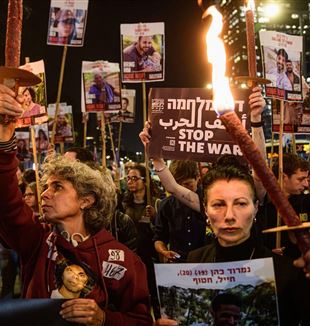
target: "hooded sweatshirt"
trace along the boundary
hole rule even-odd
[[[86,274],[87,282],[79,296],[94,299],[105,312],[106,316],[105,326],[114,325],[152,325],[152,319],[150,314],[149,297],[145,267],[138,256],[113,238],[109,232],[102,230],[75,246],[64,238],[56,229],[47,224],[39,222],[37,218],[34,218],[32,210],[23,202],[21,193],[18,188],[16,173],[18,162],[14,152],[6,153],[0,151],[0,238],[19,254],[21,265],[23,285],[22,298],[51,298],[52,293],[59,293],[58,289],[61,285],[63,269],[71,265],[78,265]]]

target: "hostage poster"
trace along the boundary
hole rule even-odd
[[[211,325],[219,325],[215,316],[219,309],[225,308],[225,304],[229,301],[231,311],[234,311],[234,325],[265,325],[272,326],[279,325],[277,301],[274,271],[272,258],[264,258],[241,261],[218,263],[182,264],[154,264],[155,268],[156,280],[162,318],[169,318],[177,321],[179,326],[192,325],[206,326]]]
[[[165,159],[187,159],[205,162],[215,162],[220,155],[229,154],[243,156],[238,144],[234,143],[212,106],[212,92],[206,89],[194,88],[151,88],[149,95],[149,117],[152,127],[151,134],[157,136],[151,138],[149,149],[150,158],[155,157],[161,157]],[[235,111],[245,128],[249,130],[248,105],[249,90],[243,89],[232,90],[235,101]]]
[[[263,66],[266,79],[270,79],[271,83],[266,85],[266,96],[291,101],[302,101],[302,74],[301,70],[302,64],[302,36],[295,36],[277,32],[275,31],[260,31],[259,34],[262,50]]]
[[[140,82],[144,81],[148,82],[160,81],[164,81],[164,63],[165,59],[164,44],[164,23],[140,23],[136,24],[121,24],[121,36],[122,80],[124,82]]]

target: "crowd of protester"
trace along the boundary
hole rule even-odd
[[[94,159],[94,155],[88,149],[77,147],[69,148],[64,155],[52,153],[47,157],[39,172],[40,180],[36,180],[35,170],[22,170],[16,157],[16,141],[14,135],[14,126],[0,124],[0,213],[0,258],[2,279],[1,298],[67,298],[60,311],[61,316],[68,321],[88,325],[177,325],[176,321],[161,318],[153,263],[220,262],[272,257],[274,263],[281,325],[310,325],[309,304],[306,296],[310,289],[310,252],[301,256],[293,232],[282,233],[281,244],[276,246],[275,234],[268,235],[261,233],[265,229],[277,226],[277,211],[260,181],[247,163],[231,155],[224,155],[215,163],[199,163],[187,160],[173,160],[169,165],[160,157],[153,158],[147,170],[145,164],[127,163],[125,175],[120,180],[119,175],[101,167]],[[283,190],[302,222],[310,222],[309,162],[294,154],[285,154],[283,161]],[[261,117],[265,104],[260,88],[254,88],[249,100],[251,111],[252,137],[266,159],[265,145]],[[0,85],[0,113],[18,116],[21,112],[19,99],[5,85]],[[83,286],[74,291],[68,287],[65,292],[64,273],[74,273],[76,269]],[[148,121],[139,136],[145,146],[149,141],[151,125]],[[273,171],[278,178],[278,164],[276,160],[273,165]],[[159,176],[160,184],[152,178],[152,170]],[[37,188],[41,189],[41,202],[38,201]]]

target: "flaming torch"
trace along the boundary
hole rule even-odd
[[[245,157],[251,165],[267,191],[272,201],[278,210],[283,220],[289,229],[294,229],[300,251],[304,254],[310,247],[310,236],[309,231],[304,229],[302,224],[299,218],[290,204],[287,198],[281,189],[274,175],[267,165],[260,152],[245,128],[243,126],[240,120],[234,111],[234,100],[229,85],[229,81],[226,75],[226,55],[223,42],[219,36],[222,30],[222,16],[215,6],[210,6],[204,14],[203,18],[209,15],[212,15],[212,22],[206,36],[208,60],[212,65],[213,101],[213,106],[225,126],[227,131],[235,142],[239,145]]]

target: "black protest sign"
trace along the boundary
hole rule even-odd
[[[206,89],[196,88],[151,88],[149,95],[149,117],[152,127],[152,136],[149,148],[149,152],[150,158],[159,157],[166,159],[187,159],[208,162],[213,162],[221,155],[226,154],[243,155],[239,147],[231,138],[212,106],[212,91]],[[232,90],[235,101],[235,111],[241,120],[245,128],[249,129],[248,106],[248,102],[249,90],[243,89],[234,89]]]

